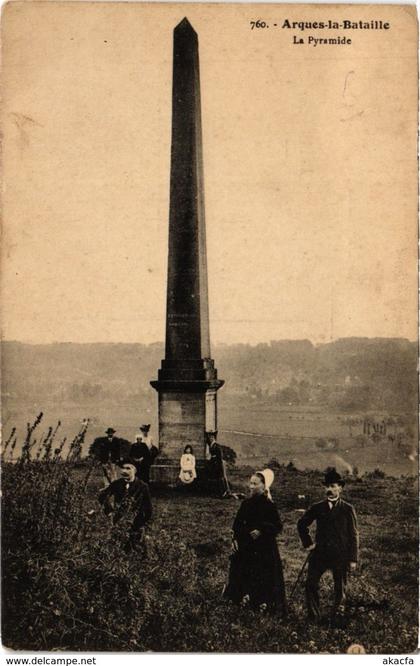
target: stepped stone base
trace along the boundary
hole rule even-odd
[[[162,461],[158,458],[155,464],[150,468],[150,482],[156,485],[161,485],[172,488],[183,485],[179,478],[180,468],[179,460],[171,459],[166,459]],[[207,483],[207,478],[205,461],[198,461],[196,466],[197,478],[194,482],[194,486],[202,486]]]

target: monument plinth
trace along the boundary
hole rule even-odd
[[[203,176],[201,114],[198,43],[197,34],[185,17],[174,29],[171,162],[167,302],[165,358],[158,373],[158,379],[150,383],[159,393],[159,441],[160,455],[152,469],[152,480],[172,484],[176,482],[179,472],[179,461],[185,447],[188,443],[193,447],[199,477],[205,458],[205,432],[217,429],[217,411],[216,392],[224,383],[218,379],[210,351],[208,294]]]

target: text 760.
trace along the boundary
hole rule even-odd
[[[254,21],[250,21],[251,30],[261,28],[267,28],[269,27],[265,21],[261,20],[258,20]]]

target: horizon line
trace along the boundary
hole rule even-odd
[[[417,343],[419,339],[412,339],[402,336],[382,336],[351,335],[347,336],[341,336],[328,340],[315,342],[308,337],[296,338],[284,337],[286,338],[275,338],[252,343],[239,341],[231,342],[216,341],[212,342],[212,346],[225,346],[246,345],[251,347],[255,347],[259,345],[270,345],[277,342],[308,342],[315,346],[330,344],[343,340],[360,340],[405,341],[411,343]],[[165,342],[161,340],[146,342],[137,341],[133,342],[121,341],[86,341],[58,340],[46,342],[11,339],[2,339],[0,344],[9,343],[13,343],[31,346],[74,345],[141,345],[145,346],[158,345],[164,346]]]

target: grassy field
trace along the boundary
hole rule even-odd
[[[291,461],[300,470],[311,469],[322,470],[329,466],[334,466],[342,472],[356,467],[360,473],[371,472],[378,468],[392,476],[407,475],[416,475],[418,463],[417,457],[410,458],[388,442],[382,442],[377,444],[370,442],[363,448],[356,438],[344,437],[340,438],[337,449],[330,449],[320,450],[317,446],[315,438],[303,437],[275,437],[258,434],[237,433],[230,431],[221,430],[219,434],[220,441],[229,445],[238,453],[238,463],[254,466],[262,464],[272,458],[283,464]]]
[[[361,446],[357,436],[362,432],[361,426],[353,428],[352,437],[345,422],[348,417],[341,414],[308,407],[278,407],[250,404],[246,401],[226,400],[221,399],[219,407],[219,425],[220,441],[234,449],[240,465],[259,465],[273,457],[285,465],[291,460],[298,469],[324,469],[328,466],[334,466],[342,471],[356,466],[361,473],[372,471],[378,467],[390,475],[417,474],[418,460],[416,454],[410,459],[407,451],[402,451],[385,439],[380,442],[369,441],[365,447]],[[147,399],[116,405],[105,401],[85,405],[90,417],[89,435],[84,444],[85,454],[91,441],[111,425],[117,430],[118,436],[134,441],[135,434],[141,422],[151,423],[154,437],[157,431],[155,395]],[[76,431],[80,426],[82,414],[80,404],[66,404],[65,417],[61,418],[62,405],[54,401],[50,403],[30,404],[31,414],[43,410],[49,423],[54,423],[61,419],[61,427],[59,433]],[[21,416],[28,412],[10,399],[5,404],[4,413],[7,424],[5,431],[7,436],[12,425],[17,426],[18,434],[23,440],[26,427],[26,419]],[[336,440],[337,448],[333,450],[320,450],[316,443],[319,438]],[[15,454],[20,453],[18,442]]]
[[[348,479],[344,495],[356,508],[360,522],[361,563],[350,583],[347,628],[340,629],[307,626],[302,585],[299,589],[286,622],[232,606],[221,599],[221,592],[226,579],[230,549],[230,528],[240,502],[234,499],[224,500],[178,491],[153,490],[154,517],[147,531],[146,553],[127,553],[122,549],[123,529],[112,528],[100,510],[96,497],[101,483],[98,469],[90,473],[87,463],[31,462],[20,465],[3,465],[3,643],[14,649],[217,652],[344,653],[352,643],[362,644],[368,653],[410,653],[417,649],[418,568],[417,485],[415,478],[381,478],[380,474]],[[305,558],[297,537],[296,521],[304,508],[322,497],[321,473],[305,472],[283,466],[277,470],[272,493],[285,525],[279,543],[288,594]],[[251,469],[240,467],[230,472],[233,489],[244,493]],[[331,602],[332,580],[325,576],[321,601],[326,614]]]

